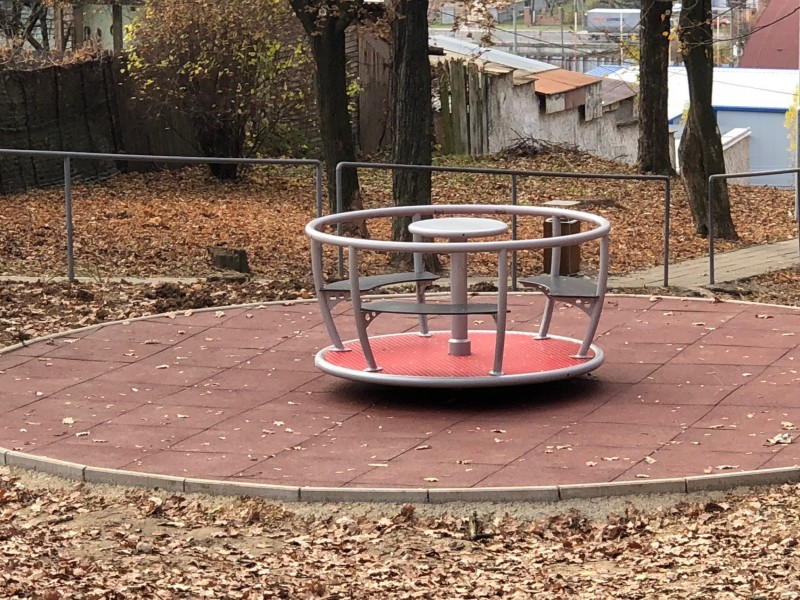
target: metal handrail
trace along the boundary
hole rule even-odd
[[[342,170],[346,168],[389,170],[408,170],[438,172],[482,174],[505,176],[510,176],[512,180],[512,205],[517,205],[517,181],[519,177],[538,177],[615,180],[662,181],[665,188],[664,249],[664,270],[663,280],[665,288],[669,285],[670,219],[671,198],[670,177],[665,175],[641,175],[593,173],[555,172],[475,167],[456,167],[429,165],[410,165],[387,163],[341,162],[336,166],[336,212],[341,213],[343,208],[342,187]],[[516,254],[512,252],[512,289],[516,290],[517,269]],[[343,278],[343,253],[340,248],[339,253],[338,274]],[[516,239],[516,222],[512,220],[512,239]],[[341,235],[341,225],[336,233]]]
[[[723,180],[746,177],[754,177],[776,175],[794,173],[796,177],[795,200],[795,208],[794,213],[798,228],[798,252],[800,255],[800,168],[784,169],[761,171],[719,174],[714,174],[708,177],[708,203],[707,207],[708,223],[709,265],[709,285],[715,284],[715,249],[714,218],[713,203],[715,196],[715,182],[718,180]]]
[[[242,164],[265,165],[300,166],[313,167],[315,172],[316,217],[321,217],[323,213],[322,186],[322,161],[311,159],[238,158],[202,157],[125,154],[9,149],[0,149],[0,156],[21,156],[62,159],[64,164],[64,184],[66,227],[67,279],[71,282],[75,282],[74,263],[74,230],[72,218],[72,191],[71,160],[75,159],[173,163],[190,164]]]

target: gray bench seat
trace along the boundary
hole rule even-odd
[[[524,286],[536,288],[549,296],[559,298],[594,298],[598,297],[598,287],[597,282],[588,279],[560,276],[554,276],[547,274],[528,277],[518,279],[518,283]]]
[[[368,291],[385,286],[413,282],[431,282],[437,280],[439,276],[429,272],[425,271],[420,273],[412,272],[390,273],[392,274],[359,277],[358,282],[358,288],[360,292]],[[326,284],[322,289],[323,292],[336,293],[349,293],[351,288],[350,279],[346,279]]]

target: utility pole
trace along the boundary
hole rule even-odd
[[[561,46],[560,50],[561,60],[561,67],[565,68],[564,38],[564,13],[563,6],[559,6],[560,25],[561,37]]]
[[[578,0],[574,0],[574,18],[573,41],[573,56],[572,60],[573,62],[572,67],[574,71],[579,71],[578,66],[578,53],[577,49],[578,37]]]
[[[517,5],[516,0],[512,0],[511,6],[512,12],[513,34],[513,40],[512,45],[514,54],[517,54]]]

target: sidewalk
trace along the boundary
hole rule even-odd
[[[800,255],[797,238],[778,243],[756,246],[730,252],[715,254],[715,282],[720,283],[758,275],[771,271],[788,268],[800,264]],[[669,283],[670,287],[699,288],[709,285],[709,260],[707,256],[669,265]],[[617,277],[609,277],[608,288],[620,288],[663,287],[663,265]],[[206,277],[189,278],[167,277],[147,278],[125,277],[110,277],[105,280],[114,282],[125,281],[132,284],[175,283],[192,283],[200,281],[207,281]],[[12,276],[0,276],[0,281],[33,282],[43,280],[41,276]],[[485,282],[495,283],[496,279],[491,277],[470,277],[470,284]],[[92,282],[98,279],[91,277],[76,277],[79,282]],[[66,281],[66,277],[52,277],[48,280],[56,282]],[[437,284],[444,286],[449,285],[447,277],[443,277]],[[226,281],[225,276],[216,276],[217,280]]]
[[[769,271],[784,269],[800,264],[797,239],[777,243],[751,247],[730,252],[715,254],[715,282],[719,283],[759,275]],[[708,256],[669,265],[669,285],[673,287],[694,288],[707,286],[709,282],[709,259]],[[663,287],[663,265],[617,277],[609,277],[608,288]]]

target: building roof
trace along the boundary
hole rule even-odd
[[[431,35],[429,39],[430,46],[440,48],[446,52],[480,60],[485,65],[496,65],[524,71],[531,73],[539,73],[559,69],[559,67],[540,61],[520,56],[507,52],[456,39],[452,37]]]
[[[591,69],[585,72],[586,74],[598,77],[605,77],[616,72],[625,65],[619,64],[606,64],[604,65],[600,65]]]
[[[748,40],[739,61],[740,67],[759,68],[798,69],[798,18],[796,0],[771,0],[758,19]]]
[[[604,106],[610,105],[632,97],[636,96],[638,92],[638,84],[631,82],[603,78],[602,83],[601,92],[602,102]]]
[[[798,84],[798,71],[790,69],[759,69],[735,67],[716,67],[714,71],[714,78],[712,104],[716,110],[728,110],[770,112],[786,112],[792,103],[794,92]],[[670,121],[678,121],[689,102],[688,84],[685,67],[672,66],[668,70],[668,117]],[[638,68],[623,68],[608,77],[632,83],[638,82]]]
[[[598,83],[602,80],[596,77],[564,69],[557,69],[536,74],[535,91],[546,95],[564,93],[574,89]]]
[[[495,74],[513,73],[514,82],[517,86],[533,82],[535,92],[546,95],[563,93],[600,82],[601,78],[571,71],[550,64],[498,50],[444,36],[430,36],[429,41],[432,47],[442,48],[447,56],[461,56],[479,64],[484,71]]]

